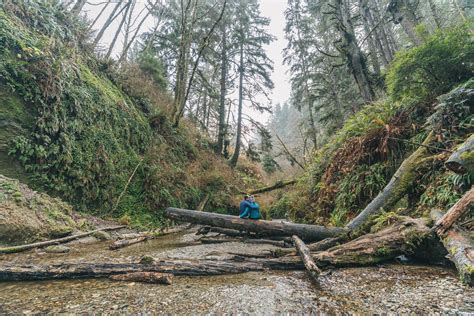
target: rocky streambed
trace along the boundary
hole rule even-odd
[[[329,314],[371,314],[375,313],[402,314],[412,313],[425,314],[474,315],[474,290],[460,283],[453,268],[391,263],[372,267],[339,269],[320,277],[320,284],[311,283],[304,271],[271,271],[207,277],[176,277],[170,286],[129,282],[117,282],[106,279],[65,280],[34,282],[0,282],[0,314],[96,313],[150,314],[154,313],[187,314],[229,313],[234,314],[246,313],[263,315],[280,313]],[[274,247],[265,245],[252,245],[233,242],[218,244],[198,244],[192,231],[162,237],[115,251],[108,250],[109,242],[77,243],[70,245],[70,253],[45,253],[39,250],[18,254],[0,256],[0,264],[79,262],[136,262],[144,254],[159,258],[221,258],[226,253],[257,253]]]

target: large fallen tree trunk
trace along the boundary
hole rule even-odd
[[[320,240],[330,237],[335,237],[346,232],[346,229],[334,227],[330,228],[314,225],[298,224],[286,222],[260,220],[242,219],[236,216],[227,215],[174,208],[167,208],[165,212],[165,216],[174,220],[188,222],[205,225],[239,230],[243,230],[257,233],[261,235],[278,236],[286,236],[299,235],[302,239],[311,241]]]
[[[239,255],[235,261],[214,260],[156,260],[148,264],[138,263],[67,263],[48,265],[0,265],[0,281],[87,278],[109,277],[111,275],[123,274],[135,272],[156,272],[169,273],[179,276],[185,275],[189,276],[231,274],[253,271],[262,271],[267,269],[284,270],[301,270],[305,268],[300,258],[295,256],[272,259],[247,259]],[[382,262],[403,254],[409,254],[415,251],[418,242],[431,232],[422,219],[415,219],[405,218],[401,221],[377,233],[365,235],[347,243],[313,255],[313,259],[322,267],[327,266],[339,267],[368,265]]]
[[[457,173],[462,174],[473,171],[474,169],[474,133],[449,157],[445,164],[447,168]]]
[[[68,242],[74,240],[86,237],[97,232],[103,231],[107,231],[116,230],[126,227],[124,224],[120,226],[108,227],[91,231],[84,233],[57,239],[40,242],[29,244],[24,245],[0,248],[0,253],[15,253],[25,251],[30,249],[46,247],[46,246],[55,245]]]
[[[370,265],[389,260],[401,255],[410,255],[414,253],[420,243],[431,236],[431,230],[426,224],[427,220],[423,219],[414,219],[407,217],[400,217],[398,222],[386,228],[374,233],[367,234],[343,244],[331,248],[325,251],[317,253],[313,257],[320,267],[328,265],[342,266],[361,265]]]
[[[439,236],[442,242],[449,254],[448,258],[454,263],[459,273],[461,281],[473,287],[474,283],[474,249],[473,234],[471,231],[469,235],[453,227],[452,227]],[[430,213],[433,220],[437,221],[442,218],[442,212],[435,210]]]
[[[365,208],[360,214],[348,223],[346,227],[352,231],[357,229],[364,225],[368,221],[371,216],[380,214],[384,210],[388,210],[398,202],[405,195],[412,185],[417,175],[415,171],[427,162],[428,149],[425,145],[429,145],[434,139],[433,133],[430,133],[419,148],[406,159],[402,163],[386,186]]]
[[[436,222],[433,228],[438,235],[442,236],[447,233],[447,232],[456,221],[470,210],[472,209],[474,202],[474,186],[469,191],[465,193],[463,197],[453,206],[440,218]]]

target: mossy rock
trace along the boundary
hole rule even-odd
[[[107,240],[111,240],[112,238],[110,234],[110,233],[103,231],[97,231],[92,234],[93,237],[99,240],[103,241]]]
[[[73,228],[68,226],[59,226],[51,229],[51,230],[49,233],[50,238],[54,238],[53,239],[65,237],[71,235],[73,231]]]

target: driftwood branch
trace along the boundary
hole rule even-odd
[[[57,239],[40,242],[29,244],[24,245],[0,248],[0,253],[15,253],[25,251],[30,249],[46,247],[46,246],[55,245],[68,242],[74,240],[83,238],[100,231],[106,231],[117,230],[126,227],[124,224],[120,226],[108,227],[91,231],[84,233]]]

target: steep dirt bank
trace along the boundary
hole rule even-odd
[[[0,175],[0,244],[18,244],[36,241],[46,239],[59,238],[70,234],[74,231],[88,230],[96,226],[101,226],[110,225],[111,223],[89,216],[81,215],[73,211],[72,207],[58,198],[54,198],[46,194],[34,191],[26,185],[21,183],[17,180]]]

